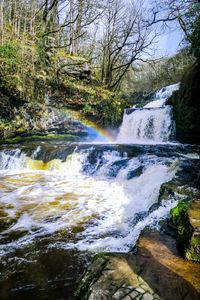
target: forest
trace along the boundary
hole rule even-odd
[[[0,81],[2,100],[0,105],[1,109],[1,137],[11,136],[15,126],[11,124],[15,113],[15,108],[21,108],[20,118],[23,123],[26,106],[32,112],[36,106],[44,104],[47,93],[51,96],[52,104],[56,105],[61,101],[57,98],[65,98],[64,106],[79,110],[90,117],[99,119],[100,123],[109,126],[118,124],[121,119],[124,107],[129,106],[129,100],[137,102],[138,95],[146,95],[165,85],[180,81],[183,75],[199,58],[199,1],[148,1],[148,4],[144,1],[126,1],[114,0],[100,1],[96,0],[76,1],[52,0],[44,1],[36,0],[32,1],[24,0],[1,0],[0,13]],[[184,34],[182,49],[172,57],[154,57],[158,39],[171,23],[180,28]]]

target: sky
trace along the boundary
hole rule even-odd
[[[183,39],[184,36],[182,31],[175,20],[167,23],[167,27],[163,32],[162,27],[163,23],[158,23],[157,26],[157,30],[163,33],[158,37],[157,41],[156,48],[157,49],[154,56],[157,58],[157,57],[166,56],[171,56],[178,52],[183,46],[181,43]],[[145,6],[147,9],[151,9],[152,5],[155,2],[152,0],[144,0]],[[162,14],[160,14],[160,17],[162,17]],[[130,0],[125,0],[128,1]]]
[[[171,27],[171,30],[167,33],[161,35],[158,40],[156,46],[157,50],[155,54],[155,56],[171,56],[175,54],[178,50],[182,48],[181,42],[183,39],[183,34],[181,30],[177,28],[173,30]]]

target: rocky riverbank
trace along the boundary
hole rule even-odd
[[[165,199],[179,195],[180,199],[184,199],[174,208],[170,212],[170,219],[161,222],[159,231],[152,228],[145,228],[140,236],[136,247],[129,253],[100,253],[95,256],[92,263],[77,286],[74,299],[78,299],[101,300],[101,299],[124,300],[138,299],[143,300],[157,300],[159,299],[170,300],[174,299],[179,300],[194,300],[199,299],[200,291],[200,231],[200,205],[199,190],[195,188],[197,185],[194,180],[198,170],[193,168],[194,173],[191,172],[192,166],[190,165],[187,172],[182,172],[181,167],[177,174],[176,178],[169,182],[163,184],[160,189],[159,202]]]
[[[87,135],[87,131],[85,126],[79,122],[72,119],[69,114],[65,111],[61,109],[53,108],[45,105],[39,104],[31,105],[33,104],[27,104],[18,109],[14,108],[15,115],[11,121],[9,122],[4,119],[2,122],[0,119],[0,139],[5,139],[17,137],[38,136],[46,136],[49,134],[68,134],[78,136],[76,135],[82,136]]]
[[[183,259],[179,254],[176,244],[176,240],[168,234],[146,229],[141,235],[137,247],[137,252],[125,254],[107,254],[97,255],[92,264],[82,279],[76,292],[75,299],[87,299],[94,300],[105,299],[122,300],[140,299],[145,300],[162,299],[169,300],[173,299],[180,300],[184,299],[193,300],[199,299],[200,287],[200,264]]]

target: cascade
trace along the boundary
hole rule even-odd
[[[138,157],[117,149],[96,147],[89,146],[85,149],[75,147],[71,154],[66,154],[66,158],[63,162],[58,156],[51,160],[44,162],[40,157],[44,158],[45,149],[39,146],[32,151],[31,157],[22,149],[0,151],[0,176],[5,182],[0,195],[5,207],[8,221],[15,219],[14,224],[5,228],[1,233],[6,238],[15,231],[28,232],[16,240],[4,244],[4,238],[0,247],[1,254],[8,252],[10,248],[21,248],[27,243],[37,238],[65,230],[69,231],[75,228],[79,228],[79,224],[84,224],[84,229],[78,235],[73,237],[73,242],[64,242],[63,248],[77,248],[81,250],[87,250],[128,251],[138,236],[141,230],[141,225],[132,232],[132,223],[138,214],[144,215],[154,203],[158,196],[161,184],[173,178],[175,169],[170,170],[169,165],[174,164],[170,158],[160,160],[156,155],[147,156],[142,150],[138,149],[142,154]],[[163,210],[154,220],[155,222],[164,216],[167,210]],[[170,208],[172,203],[168,202]]]
[[[121,125],[117,141],[121,143],[158,143],[167,142],[174,139],[175,125],[172,119],[172,110],[171,106],[165,104],[166,100],[173,92],[179,88],[179,84],[175,84],[163,88],[155,93],[153,101],[149,103],[142,108],[133,108],[126,110],[125,109],[122,125]]]

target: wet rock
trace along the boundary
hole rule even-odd
[[[93,299],[98,300],[103,299],[128,300],[132,299],[153,300],[159,300],[164,299],[168,300],[175,299],[173,295],[176,295],[176,300],[180,300],[184,299],[191,300],[195,300],[199,299],[200,285],[199,287],[200,273],[200,265],[190,261],[184,260],[179,256],[176,247],[176,241],[168,235],[162,235],[156,231],[149,231],[145,230],[141,236],[138,243],[138,249],[136,253],[120,254],[109,254],[109,256],[104,255],[104,259],[101,254],[95,261],[93,272],[90,266],[89,272],[91,280],[86,294],[82,294],[82,299]],[[88,279],[88,273],[80,283],[80,287]],[[102,257],[105,263],[102,266]]]
[[[131,178],[137,177],[141,175],[143,171],[143,167],[141,166],[137,168],[128,172],[127,177],[128,180],[133,179]]]
[[[175,225],[178,245],[180,250],[184,257],[190,260],[199,261],[200,263],[200,200],[196,199],[190,203],[188,202],[182,201],[174,208],[170,212],[172,219],[173,224]]]
[[[111,177],[116,177],[118,173],[121,170],[119,169],[126,168],[128,164],[128,159],[124,158],[125,159],[121,159],[117,161],[112,164],[111,165],[108,172],[108,176]]]
[[[200,199],[195,199],[197,200],[192,201],[189,207],[188,211],[189,219],[190,223],[195,230],[196,231],[200,232]]]
[[[192,201],[190,205],[189,206],[188,211],[189,221],[194,230],[191,238],[189,243],[189,247],[186,250],[186,251],[185,255],[187,259],[189,259],[200,262],[200,199],[195,199],[197,200]]]
[[[89,268],[83,276],[83,277],[80,283],[79,284],[74,296],[74,299],[78,300],[89,299],[97,299],[96,296],[96,292],[98,297],[98,289],[96,289],[92,294],[92,287],[93,285],[96,281],[98,279],[101,277],[101,274],[107,262],[107,257],[101,256],[100,256],[96,259],[95,259]]]
[[[200,143],[200,107],[198,99],[198,96],[200,92],[200,69],[198,61],[188,69],[185,73],[183,77],[181,82],[179,91],[175,91],[169,99],[167,103],[173,105],[174,111],[174,115],[176,123],[176,136],[177,140],[181,142],[194,143]]]

